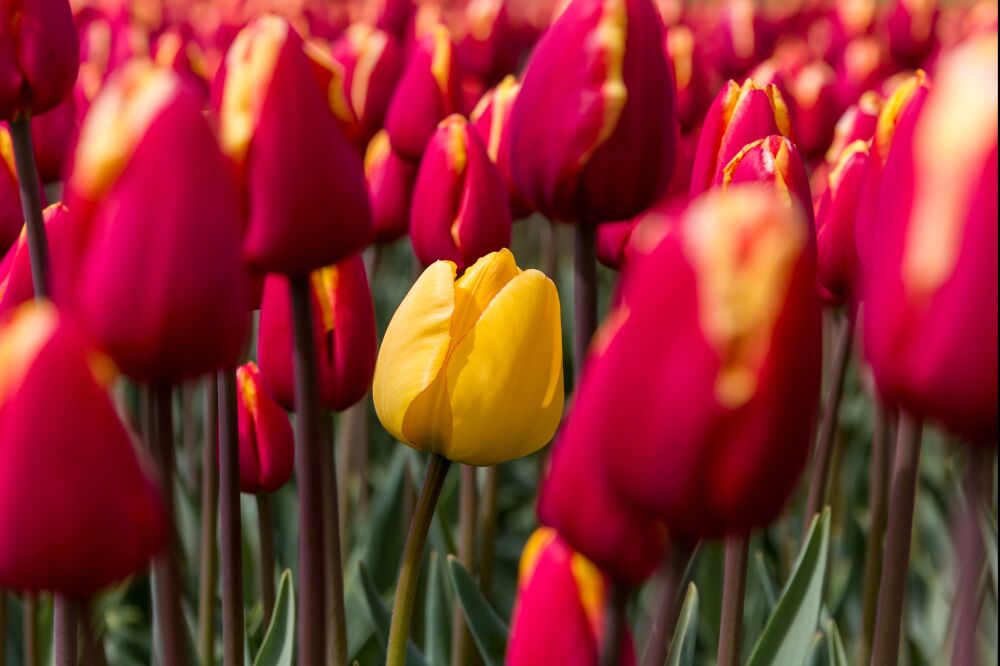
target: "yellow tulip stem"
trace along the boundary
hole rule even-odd
[[[574,384],[578,386],[588,348],[597,326],[597,283],[596,260],[596,226],[579,221],[574,228]]]
[[[386,666],[405,666],[407,644],[423,554],[429,529],[437,502],[451,461],[437,454],[431,454],[422,488],[415,509],[404,549],[398,582],[395,595],[387,652]]]
[[[47,298],[49,294],[48,273],[49,253],[42,212],[41,195],[39,179],[34,152],[29,114],[22,114],[10,122],[10,130],[22,210],[25,222],[33,285],[36,298]]]

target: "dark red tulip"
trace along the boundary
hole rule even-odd
[[[853,295],[857,261],[854,234],[856,216],[861,187],[869,158],[869,144],[862,140],[856,140],[843,149],[837,162],[829,172],[827,185],[819,200],[816,213],[818,264],[818,278],[822,295],[834,302],[843,302]]]
[[[8,129],[0,124],[0,251],[5,253],[16,241],[23,226],[23,214],[21,208],[18,181],[14,157],[12,140]]]
[[[512,109],[520,89],[520,84],[513,75],[508,75],[496,86],[486,92],[476,105],[470,116],[470,121],[485,145],[491,161],[496,164],[504,178],[508,190],[512,215],[515,220],[527,217],[531,212],[530,208],[518,192],[513,177],[510,160],[510,143],[509,122]]]
[[[62,102],[48,111],[31,117],[31,121],[33,145],[39,177],[42,183],[55,183],[63,178],[63,169],[73,138],[78,128],[74,98],[71,94]]]
[[[410,205],[417,172],[417,166],[399,156],[392,150],[387,131],[381,130],[369,142],[364,161],[372,208],[374,236],[375,243],[388,243],[406,235],[409,231]]]
[[[997,34],[972,39],[941,59],[933,86],[920,110],[912,107],[901,116],[883,174],[873,259],[866,269],[864,335],[866,352],[883,399],[921,418],[940,422],[971,442],[995,446],[998,432],[997,317],[997,213]]]
[[[360,400],[371,385],[375,361],[375,325],[372,299],[361,255],[353,255],[332,266],[313,272],[310,277],[313,309],[314,336],[318,368],[320,399],[323,406],[338,411],[345,409]],[[292,360],[292,336],[291,307],[287,281],[280,275],[269,275],[265,282],[261,312],[258,345],[258,361],[266,390],[285,409],[294,410],[295,402]]]
[[[302,40],[286,20],[269,14],[244,28],[232,44],[214,84],[213,97],[218,112],[222,147],[241,173],[245,189],[248,222],[243,248],[249,264],[258,271],[300,275],[333,263],[362,249],[371,239],[371,216],[361,159],[338,128],[329,104],[316,82],[309,59],[304,52]]]
[[[85,601],[103,588],[147,567],[149,561],[167,543],[162,499],[136,459],[134,447],[107,394],[106,387],[113,378],[113,363],[100,353],[85,346],[83,334],[49,304],[29,303],[20,307],[0,326],[0,362],[5,370],[0,380],[0,541],[0,586],[33,593],[47,591]]]
[[[460,271],[488,253],[509,246],[511,237],[511,217],[506,186],[498,169],[491,161],[477,133],[461,116],[453,115],[443,121],[429,142],[416,179],[410,216],[410,234],[416,256],[427,266],[440,258],[454,262]]]
[[[772,135],[750,143],[737,153],[723,170],[722,186],[727,187],[741,183],[764,183],[773,186],[780,199],[791,205],[796,205],[802,212],[811,226],[813,222],[812,198],[803,160],[796,146],[786,136]]]
[[[878,118],[884,103],[881,97],[875,91],[868,91],[861,96],[856,104],[849,107],[840,118],[835,126],[833,138],[825,156],[825,163],[831,167],[836,164],[845,148],[858,140],[870,142],[874,136]]]
[[[458,42],[457,49],[463,72],[475,77],[486,85],[492,85],[498,82],[505,76],[517,69],[521,52],[521,38],[512,22],[508,3],[504,0],[477,0],[467,4],[464,13],[464,25],[466,32]]]
[[[291,478],[294,464],[294,436],[287,413],[271,397],[266,391],[257,365],[252,361],[239,367],[236,372],[239,442],[240,491],[246,493],[275,492]]]
[[[344,69],[343,83],[344,95],[359,123],[361,140],[366,143],[382,128],[390,101],[405,64],[404,55],[397,39],[390,34],[362,23],[355,23],[332,45],[332,56]]]
[[[726,0],[722,6],[722,13],[711,40],[711,53],[724,76],[733,77],[742,76],[769,53],[773,47],[773,36],[764,18],[756,8],[753,0]]]
[[[657,12],[648,0],[572,0],[538,42],[525,69],[520,90],[509,120],[511,169],[519,192],[531,206],[556,221],[595,223],[630,218],[652,205],[666,189],[673,167],[676,148],[674,140],[675,106],[671,74],[663,50],[663,28]]]
[[[153,383],[171,383],[236,363],[247,329],[247,276],[240,249],[240,193],[203,113],[201,100],[183,86],[176,74],[145,61],[138,61],[116,71],[94,102],[82,126],[66,188],[72,232],[80,238],[81,253],[70,277],[75,311],[86,329],[127,375]]]
[[[788,82],[788,102],[794,127],[796,144],[803,154],[810,157],[820,155],[827,149],[832,138],[835,125],[843,107],[839,106],[836,74],[830,66],[821,60],[813,60],[791,73]]]
[[[694,128],[701,122],[708,107],[712,100],[712,78],[714,73],[710,71],[710,66],[704,53],[699,46],[691,29],[682,23],[668,26],[666,33],[666,46],[673,72],[676,90],[677,116],[682,132],[686,133]]]
[[[9,248],[0,264],[0,316],[34,297],[34,289],[26,235],[22,226],[22,231],[13,245]],[[47,236],[50,254],[54,259],[52,267],[57,274],[52,281],[57,301],[60,296],[64,281],[61,272],[67,250],[65,245],[70,235],[68,231],[68,210],[63,204],[53,204],[43,209],[43,219]]]
[[[936,25],[940,12],[937,0],[895,0],[890,8],[886,26],[891,54],[899,67],[903,68],[920,66],[936,45]]]

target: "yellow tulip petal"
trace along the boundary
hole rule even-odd
[[[477,322],[486,308],[500,290],[522,271],[517,267],[513,254],[508,250],[504,249],[482,257],[459,278],[455,284],[455,307],[451,330],[453,346],[458,344]]]
[[[414,400],[428,389],[440,374],[451,343],[451,321],[455,306],[455,265],[450,262],[438,261],[428,267],[415,283],[398,308],[387,329],[380,348],[373,381],[373,398],[376,412],[383,426],[397,440],[420,447],[428,443],[408,438],[405,434],[404,422]]]
[[[489,465],[530,454],[545,445],[554,434],[562,415],[563,399],[562,352],[559,299],[554,284],[540,271],[527,270],[510,281],[493,299],[477,323],[454,349],[446,369],[452,416],[452,442],[444,454],[452,460],[473,465]]]

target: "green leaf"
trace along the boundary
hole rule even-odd
[[[828,660],[831,666],[849,666],[843,642],[837,625],[835,621],[831,619],[826,623],[826,627],[828,654]]]
[[[450,639],[449,632],[451,622],[444,577],[442,571],[443,565],[438,554],[435,550],[430,555],[428,561],[428,575],[427,594],[425,601],[425,622],[424,645],[427,662],[433,666],[448,664]]]
[[[753,556],[754,569],[768,609],[768,612],[772,612],[777,602],[777,593],[774,582],[764,558],[764,554],[759,550],[755,550]]]
[[[359,563],[359,570],[362,588],[377,638],[384,653],[388,643],[391,621],[391,612],[383,601],[364,563]],[[408,640],[406,663],[412,666],[426,666],[426,662],[414,644],[412,640]]]
[[[829,546],[830,528],[830,512],[828,507],[811,527],[803,549],[782,592],[775,609],[751,653],[747,666],[760,666],[776,664],[802,664],[808,656],[813,645],[822,601]]]
[[[694,583],[689,583],[671,643],[667,661],[668,666],[693,666],[694,658],[697,633],[699,600],[697,588]]]
[[[296,633],[296,609],[295,594],[291,571],[286,569],[281,576],[270,623],[253,664],[255,666],[293,666],[294,660]]]
[[[508,632],[507,626],[482,594],[473,578],[456,558],[448,556],[449,571],[454,589],[474,640],[487,666],[503,666]]]

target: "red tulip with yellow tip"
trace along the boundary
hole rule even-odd
[[[236,372],[238,428],[239,434],[239,457],[240,491],[246,493],[275,492],[291,478],[294,464],[294,436],[287,413],[271,397],[266,391],[257,365],[251,361],[239,367]]]
[[[378,132],[369,143],[365,154],[364,165],[372,207],[374,239],[375,243],[388,243],[408,234],[410,219],[410,206],[417,173],[417,166],[401,157],[392,149],[387,132],[383,129]]]

